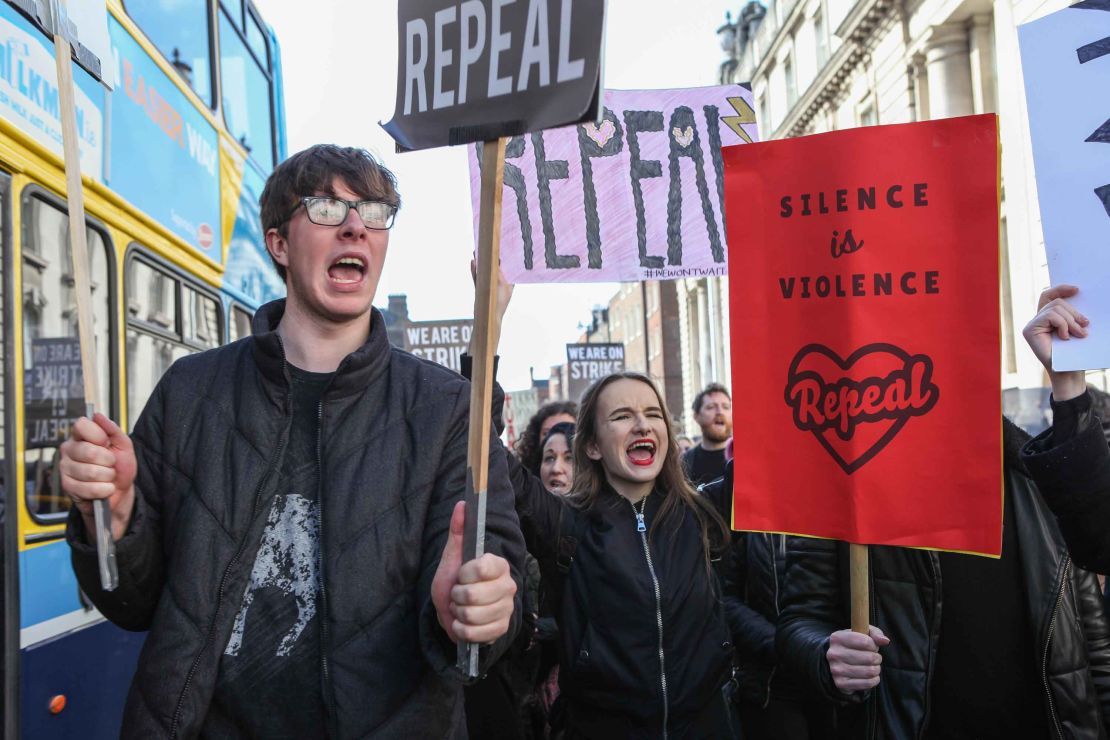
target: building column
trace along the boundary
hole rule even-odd
[[[930,115],[929,91],[926,62],[923,55],[918,54],[913,57],[911,66],[915,100],[915,121],[922,121],[929,120]]]
[[[712,346],[711,337],[712,331],[708,300],[707,279],[702,278],[699,282],[697,288],[697,308],[698,330],[701,360],[700,375],[698,386],[699,390],[712,380],[713,368]]]
[[[721,382],[721,348],[722,350],[720,315],[720,295],[716,277],[708,277],[706,281],[707,305],[709,318],[708,325],[710,356],[711,360],[709,374],[711,381],[716,382]]]
[[[971,18],[969,58],[971,65],[973,101],[975,114],[997,112],[997,100],[995,76],[996,67],[992,23],[992,16],[988,14],[978,14]]]
[[[971,67],[969,55],[969,35],[964,25],[952,23],[935,26],[931,29],[931,36],[927,44],[925,61],[927,70],[930,119],[936,119],[968,115],[974,113],[974,102]]]
[[[683,430],[688,433],[692,422],[687,410],[696,392],[693,388],[694,372],[694,340],[691,330],[693,316],[690,310],[689,295],[690,279],[684,278],[676,281],[680,339],[680,362],[682,390],[682,409],[672,409],[672,413],[678,413]]]
[[[731,388],[732,384],[731,366],[732,352],[730,321],[730,308],[731,304],[728,279],[727,275],[717,278],[720,292],[722,296],[721,323],[721,329],[723,340],[722,364],[723,382]]]

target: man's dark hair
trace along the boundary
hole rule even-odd
[[[731,402],[731,396],[729,390],[723,385],[719,383],[710,383],[695,396],[692,406],[693,414],[698,414],[706,397],[714,393],[723,393]]]
[[[301,198],[323,193],[334,196],[333,183],[337,177],[362,199],[383,201],[401,207],[394,174],[364,149],[325,144],[313,146],[295,154],[278,165],[268,179],[260,198],[262,234],[276,228],[283,237],[287,237],[287,225]],[[284,282],[286,276],[286,269],[275,261],[275,268]]]

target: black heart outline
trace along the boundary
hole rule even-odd
[[[796,354],[790,365],[784,396],[787,405],[793,407],[790,398],[790,391],[796,378],[798,366],[811,353],[822,354],[836,364],[841,370],[846,372],[862,357],[873,352],[885,351],[902,360],[904,366],[908,364],[916,357],[924,357],[932,370],[932,359],[924,355],[911,355],[898,346],[883,342],[877,342],[860,347],[843,360],[836,352],[823,345],[815,343],[803,346]],[[889,444],[911,418],[908,414],[896,419],[886,433],[858,458],[850,463],[843,458],[820,432],[809,430],[847,475],[851,475],[865,465]],[[934,384],[934,396],[926,409],[920,415],[930,412],[939,399],[940,389]]]

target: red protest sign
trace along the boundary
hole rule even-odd
[[[724,150],[727,229],[729,247],[733,388],[736,409],[734,529],[795,533],[856,542],[1000,554],[1002,499],[999,285],[999,150],[996,117],[985,115],[920,123],[855,129],[794,139],[730,147]]]

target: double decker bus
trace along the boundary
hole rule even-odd
[[[95,405],[130,430],[162,373],[179,357],[232,341],[248,333],[251,314],[262,303],[285,292],[265,253],[257,202],[266,176],[286,154],[280,59],[277,40],[249,0],[106,0],[108,35],[115,86],[110,92],[77,65],[73,67],[83,176],[100,389]],[[81,593],[71,569],[63,532],[70,503],[58,483],[57,448],[84,407],[70,259],[54,44],[37,22],[19,9],[34,3],[0,1],[0,469],[0,600],[3,616],[3,738],[118,737],[123,702],[143,638],[106,622]]]

